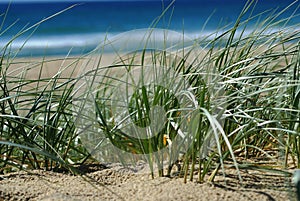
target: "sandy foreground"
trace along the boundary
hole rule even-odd
[[[242,171],[243,182],[238,182],[237,177],[233,170],[225,177],[218,175],[213,183],[198,183],[194,181],[183,182],[183,178],[175,177],[171,178],[163,177],[155,177],[153,180],[147,172],[137,173],[117,165],[106,167],[102,165],[96,166],[91,166],[92,171],[84,176],[76,176],[64,173],[60,173],[40,170],[36,170],[28,172],[23,171],[0,176],[0,199],[5,200],[105,200],[184,200],[234,200],[238,201],[243,200],[264,200],[268,201],[277,200],[296,200],[294,194],[289,178],[282,176],[283,175],[251,171]]]
[[[175,176],[171,178],[165,177],[159,177],[151,178],[146,166],[141,167],[141,170],[137,172],[122,167],[116,164],[110,165],[88,164],[83,168],[85,173],[84,176],[40,170],[34,170],[27,172],[23,171],[0,175],[0,200],[157,200],[236,200],[296,200],[294,192],[295,190],[291,182],[291,174],[287,175],[271,172],[265,172],[250,170],[241,170],[243,181],[239,182],[236,172],[233,168],[225,169],[227,170],[225,179],[220,172],[213,183],[197,183],[195,179],[186,183],[183,182],[183,178]],[[43,63],[41,58],[31,58],[21,59],[22,58],[11,61],[8,74],[21,76],[27,68],[25,78],[32,79],[52,77],[58,74],[62,76],[75,77],[79,74],[92,68],[96,63],[85,63],[86,59],[77,60],[77,58],[67,59],[48,58]],[[102,62],[109,65],[114,60],[114,56],[110,55],[106,55]],[[40,71],[42,65],[44,70]]]

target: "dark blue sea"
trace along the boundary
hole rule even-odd
[[[46,3],[0,3],[0,42],[1,54],[5,54],[8,52],[18,52],[17,56],[63,55],[68,54],[82,54],[90,51],[103,41],[105,37],[113,37],[118,34],[133,30],[138,30],[132,34],[140,35],[139,29],[153,27],[173,30],[184,33],[191,38],[199,38],[208,36],[217,31],[224,30],[232,27],[247,1],[245,0],[177,0],[171,4],[171,1],[152,0],[144,1],[130,1],[84,2],[80,3],[67,1],[63,2],[50,1]],[[249,12],[243,19],[264,12],[260,17],[261,20],[269,15],[276,15],[283,9],[287,8],[295,0],[259,0],[256,5],[254,10]],[[296,3],[275,19],[278,21],[293,16],[287,23],[283,22],[277,24],[273,29],[280,29],[287,26],[295,26],[300,23],[299,11],[297,9],[299,2]],[[246,34],[256,28],[258,17],[248,23]],[[47,18],[71,6],[75,6],[59,14],[48,19]],[[8,50],[4,51],[4,47],[9,43]],[[163,12],[163,17],[159,17]]]

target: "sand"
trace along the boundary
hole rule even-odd
[[[222,175],[218,175],[213,183],[198,183],[194,181],[183,182],[183,178],[175,177],[171,178],[165,177],[155,177],[153,180],[148,173],[137,173],[121,167],[117,165],[106,167],[102,165],[97,166],[91,165],[93,170],[83,176],[39,170],[35,170],[27,172],[21,171],[0,176],[0,200],[98,200],[145,200],[154,201],[163,200],[228,200],[232,201],[249,200],[269,201],[276,200],[295,200],[293,189],[288,178],[278,174],[273,174],[254,171],[242,171],[243,182],[238,182],[235,171],[230,170],[225,179]]]
[[[171,178],[165,177],[156,177],[152,179],[147,171],[135,172],[115,164],[109,166],[90,164],[92,165],[84,167],[90,171],[83,176],[39,170],[35,170],[27,172],[22,171],[20,172],[7,174],[0,177],[0,198],[4,200],[288,200],[293,198],[293,189],[288,178],[278,174],[273,174],[254,171],[242,171],[243,182],[238,182],[237,177],[233,170],[229,170],[226,179],[220,173],[213,183],[198,183],[194,181],[183,182],[183,178],[175,177]]]
[[[39,170],[20,171],[3,175],[0,175],[0,200],[153,200],[157,201],[162,200],[166,201],[169,200],[296,200],[294,192],[295,190],[291,183],[291,174],[287,176],[277,173],[264,172],[249,170],[241,170],[243,181],[239,181],[235,170],[231,168],[226,169],[226,178],[219,172],[213,183],[199,183],[195,180],[184,183],[183,178],[179,177],[156,177],[152,179],[147,168],[143,166],[140,171],[136,172],[124,168],[116,164],[107,165],[99,164],[87,164],[83,169],[87,172],[83,175],[73,175],[68,173]],[[26,75],[26,79],[36,79],[40,77],[52,77],[56,75],[76,77],[85,59],[79,61],[75,58],[67,59],[47,58],[47,62],[43,62],[43,72],[39,71],[42,58],[20,58],[13,61],[10,65],[9,69],[10,75],[21,75],[22,69],[29,68]],[[113,58],[108,55],[105,59],[109,64]]]

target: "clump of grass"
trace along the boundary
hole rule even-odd
[[[35,29],[42,23],[51,18],[65,11],[64,10],[49,17],[39,22],[28,28],[24,28],[5,45],[1,51],[0,72],[1,76],[0,81],[0,157],[0,172],[3,173],[12,171],[18,169],[41,169],[52,170],[63,167],[68,169],[68,164],[76,163],[80,160],[85,158],[88,154],[76,139],[75,126],[72,111],[72,93],[75,81],[74,71],[78,63],[79,59],[67,65],[64,65],[68,58],[63,59],[49,60],[42,57],[40,62],[32,63],[16,59],[18,53],[21,49],[14,52],[10,50],[11,45],[16,38],[31,31],[30,35],[34,34]],[[58,72],[52,76],[47,77],[43,76],[47,63],[55,62],[61,65]],[[31,78],[27,75],[33,72],[39,77]],[[71,69],[66,77],[64,71]],[[6,15],[3,15],[3,26]]]
[[[299,133],[299,103],[298,99],[299,93],[299,31],[296,27],[284,26],[280,26],[280,30],[270,32],[270,30],[278,29],[278,24],[287,24],[289,20],[293,17],[278,21],[277,19],[285,10],[269,15],[258,23],[258,28],[254,30],[251,34],[243,34],[247,29],[247,25],[250,20],[253,20],[251,15],[244,21],[239,20],[250,10],[252,2],[250,2],[244,9],[233,27],[220,36],[209,42],[210,49],[200,65],[206,65],[215,70],[218,74],[220,78],[218,82],[226,102],[226,107],[223,115],[224,121],[222,129],[230,142],[230,146],[234,152],[236,156],[241,157],[245,160],[257,157],[265,157],[272,161],[283,168],[287,168],[288,155],[292,156],[295,166],[299,166],[299,158],[295,160],[298,155],[295,151],[298,143]],[[233,160],[230,156],[231,150],[223,139],[220,143],[222,148],[222,155],[217,156],[222,159]],[[255,166],[258,168],[264,168],[264,166],[257,163],[248,164],[244,162],[239,167],[248,166]]]
[[[9,67],[15,63],[11,62],[2,64],[2,77],[0,85],[2,93],[1,98],[1,163],[2,171],[9,171],[10,167],[44,168],[48,170],[54,169],[60,167],[66,163],[72,163],[72,161],[76,161],[80,158],[84,158],[88,153],[76,143],[75,126],[72,114],[72,92],[74,85],[74,80],[70,77],[63,77],[59,71],[55,76],[48,78],[44,78],[30,79],[26,78],[26,71],[39,70],[41,75],[43,68],[41,67],[50,61],[43,61],[37,66],[32,66],[32,69],[28,70],[23,69],[20,75],[11,75]],[[74,67],[74,64],[70,66]]]
[[[236,156],[242,158],[242,160],[252,159],[256,157],[265,157],[275,163],[283,168],[287,168],[288,155],[297,156],[294,151],[290,152],[291,147],[297,146],[299,135],[299,127],[297,126],[299,121],[299,105],[295,98],[299,92],[299,43],[299,30],[295,29],[297,27],[281,26],[278,31],[271,32],[269,31],[278,28],[278,24],[286,24],[290,18],[279,21],[277,19],[284,11],[284,10],[275,15],[272,14],[260,22],[258,28],[254,30],[251,34],[244,35],[244,31],[247,30],[247,23],[253,17],[251,16],[244,21],[237,20],[235,25],[221,36],[216,38],[209,43],[211,47],[208,52],[201,65],[208,65],[220,75],[219,84],[222,88],[223,95],[226,99],[226,106],[223,117],[224,118],[223,129]],[[222,150],[222,156],[217,156],[231,161],[230,152],[225,142],[221,142]],[[244,162],[239,167],[248,166],[254,166],[258,168],[264,168],[264,166],[254,162],[248,164]],[[251,3],[241,12],[240,19],[248,12],[251,7]],[[294,141],[288,140],[291,136]]]
[[[270,168],[254,162],[239,164],[236,157],[244,160],[262,157],[275,163],[274,167],[286,168],[290,157],[294,160],[294,165],[299,166],[298,150],[299,144],[299,65],[299,31],[293,27],[287,26],[288,22],[292,17],[278,21],[278,17],[290,7],[276,14],[272,13],[263,19],[260,15],[252,16],[254,1],[249,1],[244,8],[233,26],[211,40],[199,39],[195,44],[202,44],[205,48],[205,55],[198,55],[187,65],[178,65],[172,66],[172,62],[164,64],[182,73],[192,87],[197,105],[196,111],[197,115],[193,116],[196,120],[193,124],[192,142],[183,159],[182,163],[185,181],[190,174],[190,180],[193,180],[193,172],[198,171],[198,181],[202,182],[211,169],[215,169],[208,180],[212,181],[221,166],[225,175],[224,162],[232,163],[237,169],[247,167]],[[97,113],[99,120],[100,128],[106,131],[109,138],[113,138],[117,135],[123,136],[126,140],[117,140],[118,145],[131,149],[130,144],[136,145],[134,152],[146,154],[148,149],[156,150],[158,145],[163,141],[163,132],[170,136],[178,134],[178,130],[167,130],[169,125],[165,125],[165,129],[154,143],[132,141],[123,133],[116,134],[114,129],[118,128],[114,121],[107,121],[115,118],[109,108],[113,105],[101,102],[101,97],[111,97],[111,94],[100,94],[97,100]],[[153,106],[156,96],[162,98],[163,102],[170,102],[170,97],[157,91],[151,98],[142,91],[129,98],[134,98],[134,103],[141,103],[130,107],[131,112],[129,116],[124,117],[124,121],[128,118],[133,118],[137,124],[149,122],[149,104]],[[246,34],[249,22],[258,19],[257,27],[250,34]],[[151,158],[146,159],[152,167],[155,159],[159,166],[163,163],[164,158]],[[126,68],[134,68],[134,65],[143,66],[145,57],[138,63],[121,64]],[[192,54],[193,50],[181,55],[181,64],[188,64],[186,55]],[[216,150],[204,151],[211,143],[215,144]],[[178,111],[179,105],[171,105],[170,111]],[[152,63],[157,63],[157,58],[152,56]],[[173,149],[171,155],[180,154]],[[103,85],[112,87],[109,83],[102,83]],[[110,66],[110,68],[118,68],[121,66]],[[168,57],[166,55],[162,60],[166,61]],[[277,24],[281,24],[279,30]],[[158,175],[164,175],[160,171]]]

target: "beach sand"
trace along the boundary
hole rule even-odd
[[[180,200],[184,201],[191,200],[226,200],[230,201],[251,200],[265,201],[280,200],[295,200],[293,189],[290,184],[290,180],[282,175],[256,171],[242,171],[243,182],[239,182],[236,174],[233,169],[227,169],[227,174],[225,180],[222,174],[218,174],[213,183],[198,183],[195,181],[184,182],[183,178],[155,177],[153,180],[148,173],[136,173],[125,169],[117,165],[112,165],[106,168],[101,165],[98,166],[90,165],[92,171],[82,176],[75,176],[70,174],[39,170],[35,170],[27,172],[21,171],[0,176],[0,200],[51,200],[56,201],[61,200],[65,201],[74,200],[144,200],[155,201]]]
[[[243,181],[239,182],[236,172],[234,168],[227,168],[225,179],[222,175],[221,170],[218,174],[213,183],[198,183],[195,181],[184,182],[183,178],[177,177],[170,178],[164,177],[156,177],[152,179],[149,172],[145,170],[138,172],[132,172],[131,170],[125,169],[116,164],[105,167],[100,164],[87,164],[84,168],[87,173],[83,176],[40,170],[31,170],[27,172],[22,171],[3,175],[0,175],[0,200],[153,200],[157,201],[161,200],[165,201],[170,200],[228,200],[232,201],[237,200],[296,200],[295,198],[290,176],[268,172],[262,172],[251,170],[241,170]],[[11,62],[9,68],[10,75],[19,76],[23,76],[24,68],[28,69],[25,79],[33,79],[53,77],[58,74],[63,77],[77,77],[79,72],[88,71],[93,65],[83,69],[82,65],[88,66],[85,59],[72,58],[68,59],[48,58],[46,62],[42,62],[42,58],[19,58]],[[111,55],[105,55],[105,64],[109,64],[113,59]],[[43,71],[39,70],[43,63]]]

